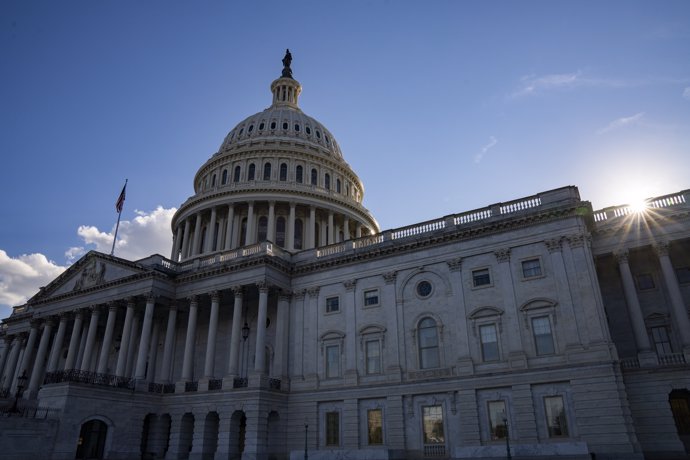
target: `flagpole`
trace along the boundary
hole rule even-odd
[[[113,256],[118,233],[120,220],[123,207],[125,199],[126,188],[128,179],[126,179],[124,186],[116,204],[116,209],[118,212],[118,217],[114,237],[111,251],[110,255]]]

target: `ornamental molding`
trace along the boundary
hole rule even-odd
[[[623,250],[614,251],[613,253],[614,257],[618,264],[628,264],[629,253],[627,249],[623,249]]]
[[[494,251],[494,254],[498,263],[510,262],[510,256],[511,252],[510,248],[503,248],[505,249],[501,249]]]
[[[669,244],[666,240],[662,240],[653,244],[654,251],[655,251],[658,257],[662,257],[670,255],[669,254]]]
[[[351,279],[353,280],[350,280],[343,282],[343,284],[347,291],[352,291],[355,289],[357,281],[356,279]]]
[[[447,264],[451,272],[460,271],[462,270],[462,257],[457,258],[446,261]]]
[[[310,298],[314,298],[318,297],[320,289],[320,287],[311,287],[313,288],[308,288],[307,291],[309,295]]]
[[[382,274],[386,284],[392,284],[396,282],[397,276],[397,271],[392,271]]]
[[[548,239],[544,241],[544,243],[547,248],[548,252],[552,254],[557,252],[561,252],[562,248],[562,243],[561,238],[556,238],[552,239]]]
[[[585,235],[579,234],[572,234],[574,235],[569,235],[565,237],[565,239],[568,243],[568,245],[571,249],[580,248],[584,246],[586,239]]]
[[[106,264],[93,257],[86,265],[82,271],[80,276],[76,281],[72,291],[80,291],[83,289],[92,287],[105,283]]]

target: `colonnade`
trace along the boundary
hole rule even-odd
[[[657,358],[652,347],[646,325],[629,262],[628,248],[614,253],[619,269],[623,286],[623,290],[638,351],[641,360],[656,362]],[[683,299],[678,281],[669,256],[669,244],[665,242],[658,242],[653,247],[659,264],[670,301],[670,309],[675,331],[680,339],[683,351],[690,354],[690,319]]]
[[[175,338],[178,327],[183,322],[178,322],[178,302],[157,303],[158,297],[151,293],[145,297],[143,315],[135,297],[125,299],[125,318],[120,324],[117,320],[122,308],[118,302],[78,309],[42,319],[31,320],[29,331],[4,336],[5,344],[0,357],[0,389],[14,392],[16,388],[17,377],[26,374],[28,381],[24,392],[26,399],[35,397],[46,374],[62,371],[77,371],[85,375],[92,373],[147,383],[156,382],[165,384],[176,383],[177,391],[185,391],[185,384],[194,380],[195,350],[200,295],[189,296],[182,365],[178,382],[172,382],[173,376]],[[240,374],[240,347],[247,337],[242,336],[242,322],[246,320],[245,287],[236,285],[233,289],[233,303],[230,348],[223,386],[232,388],[234,380]],[[213,291],[202,294],[210,296],[210,308],[201,381],[208,385],[208,381],[217,379],[216,359],[221,292]],[[255,360],[252,369],[245,370],[252,376],[263,377],[266,373],[266,327],[259,327],[266,323],[268,313],[269,287],[264,281],[256,284],[258,291],[258,305],[257,320],[253,327],[255,331]],[[279,379],[288,371],[283,360],[286,354],[290,295],[282,292],[278,294],[277,307],[275,355],[269,374]],[[156,364],[160,331],[165,323],[162,360],[159,369]],[[59,366],[70,321],[72,326],[64,364]],[[112,347],[116,331],[119,335],[119,347]],[[99,326],[103,315],[107,315],[104,326]],[[167,308],[167,315],[161,311],[156,315],[157,310]],[[117,353],[116,359],[110,358],[113,350]],[[114,373],[109,369],[114,360],[115,366]],[[122,328],[115,331],[119,323]]]
[[[178,223],[174,232],[171,259],[176,261],[191,258],[198,255],[224,250],[229,250],[267,240],[275,243],[289,251],[314,248],[360,237],[371,232],[365,224],[329,209],[299,205],[295,202],[257,201],[250,201],[245,204],[237,204],[219,205],[194,213]]]

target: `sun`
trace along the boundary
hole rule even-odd
[[[637,213],[642,213],[646,211],[648,207],[648,205],[647,200],[640,198],[638,198],[630,202],[629,207],[632,212]]]

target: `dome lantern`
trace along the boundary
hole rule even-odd
[[[271,89],[273,97],[272,107],[286,106],[298,108],[298,97],[302,89],[298,81],[295,80],[292,75],[292,70],[290,66],[292,61],[292,57],[288,48],[282,61],[284,66],[283,68],[281,77],[272,82]]]

